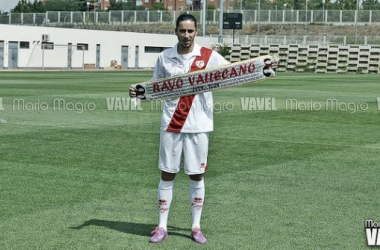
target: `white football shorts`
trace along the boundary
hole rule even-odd
[[[199,133],[177,133],[162,131],[160,131],[159,167],[159,169],[165,172],[174,173],[178,173],[180,170],[182,151],[184,155],[184,166],[185,174],[190,175],[200,174],[204,173],[207,167],[207,161],[209,137],[209,132]]]

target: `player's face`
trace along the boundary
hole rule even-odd
[[[184,54],[192,52],[194,45],[195,36],[197,35],[197,29],[195,28],[195,24],[193,21],[189,20],[185,20],[185,21],[180,22],[175,32],[178,38],[178,53],[180,54]]]

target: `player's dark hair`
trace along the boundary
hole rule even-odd
[[[180,22],[184,21],[189,20],[194,22],[195,28],[197,28],[197,22],[196,18],[192,15],[187,13],[183,13],[179,15],[176,21],[176,28],[175,28],[177,31]]]

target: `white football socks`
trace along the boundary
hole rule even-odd
[[[200,224],[201,216],[204,200],[205,194],[204,180],[203,177],[201,181],[196,181],[190,180],[190,200],[192,208],[192,231],[196,228],[200,228]]]
[[[167,224],[170,205],[172,200],[173,192],[173,185],[174,181],[163,181],[161,178],[158,187],[158,200],[159,220],[159,227],[160,227],[164,228],[167,232]]]

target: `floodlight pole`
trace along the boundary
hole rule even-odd
[[[206,10],[207,0],[203,0],[203,8],[202,23],[202,36],[205,36],[206,34]]]
[[[359,0],[356,0],[357,2],[355,17],[355,44],[357,44],[357,26],[358,16],[359,4]]]
[[[307,24],[308,20],[308,0],[305,0],[306,4],[306,6],[305,13],[306,11],[305,16],[305,21]]]
[[[224,1],[222,0],[220,0],[219,11],[219,30],[218,43],[223,43],[223,11],[224,13],[223,7]]]
[[[258,31],[258,36],[260,36],[260,16],[261,8],[260,3],[261,5],[260,0],[258,0],[258,10],[257,14],[258,13],[257,17]]]
[[[291,31],[292,39],[294,39],[293,25],[294,19],[294,9],[292,6],[291,13]]]
[[[306,35],[308,35],[308,24],[307,26],[308,18],[308,0],[305,0],[306,4],[305,13],[305,23]]]
[[[323,0],[322,1],[322,8],[323,14],[322,12],[323,16],[322,14],[323,20],[322,21],[324,24],[325,20],[325,2],[327,1]]]

